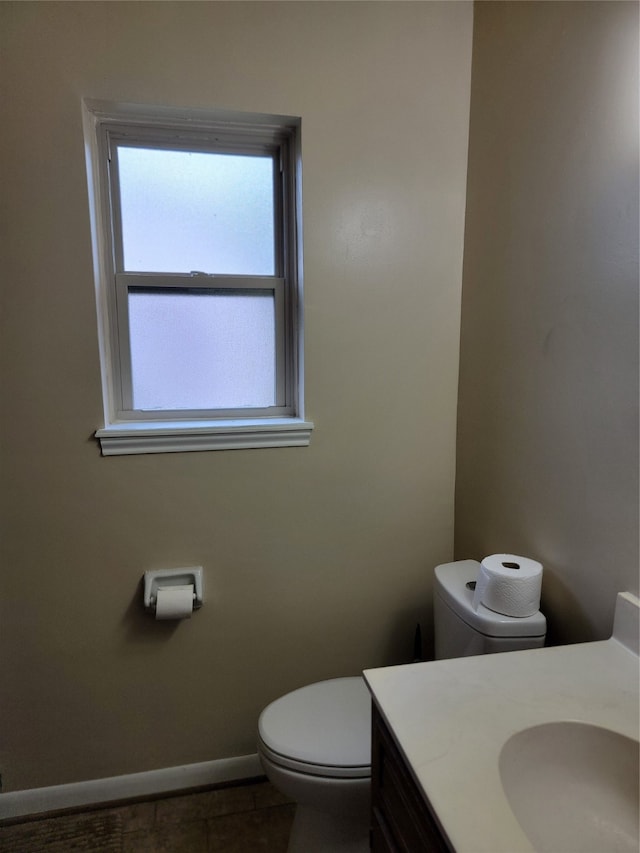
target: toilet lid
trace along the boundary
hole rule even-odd
[[[287,694],[268,705],[260,715],[258,729],[261,742],[265,752],[270,759],[287,767],[321,775],[344,776],[370,776],[371,752],[371,697],[361,676],[328,680],[309,685]]]

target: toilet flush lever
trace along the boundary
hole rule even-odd
[[[202,567],[175,568],[144,571],[144,605],[145,609],[153,611],[156,605],[158,592],[160,588],[189,585],[193,585],[193,610],[201,608],[203,601],[203,590]]]

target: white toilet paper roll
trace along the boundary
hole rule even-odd
[[[473,606],[476,611],[481,602],[486,607],[503,615],[515,617],[524,617],[532,615],[539,611],[543,568],[541,564],[531,559],[511,554],[494,554],[482,560],[477,578],[473,601]]]
[[[156,607],[156,620],[165,620],[190,618],[193,611],[193,599],[194,587],[192,583],[188,585],[181,585],[161,587],[158,589]]]

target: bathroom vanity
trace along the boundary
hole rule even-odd
[[[451,850],[444,838],[427,802],[416,784],[385,723],[374,704],[372,710],[372,806],[371,849],[373,853],[446,853]]]
[[[638,853],[638,731],[639,695],[638,638],[639,599],[626,593],[618,596],[613,637],[605,641],[397,666],[365,671],[364,676],[373,698],[372,809],[372,848],[374,852],[441,853],[543,853],[560,849],[596,853],[609,849]]]

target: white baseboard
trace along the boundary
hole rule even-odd
[[[242,756],[119,776],[68,784],[9,792],[0,795],[0,819],[28,816],[64,809],[102,804],[125,799],[165,794],[196,787],[227,783],[256,777],[264,774],[257,754]]]

